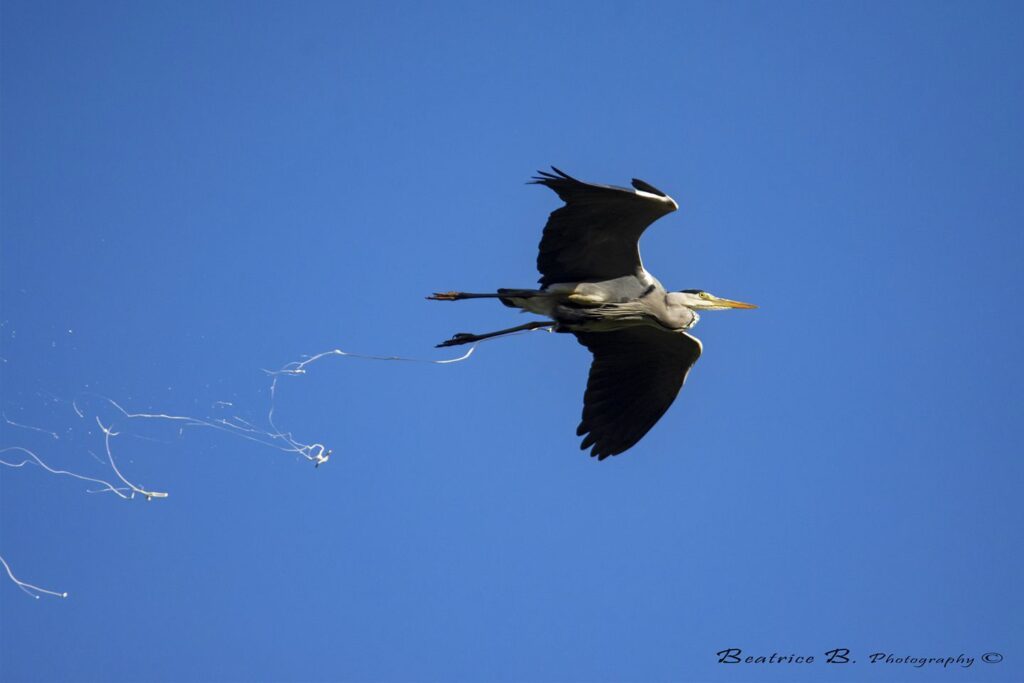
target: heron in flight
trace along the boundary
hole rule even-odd
[[[531,181],[552,189],[566,204],[550,214],[540,242],[537,267],[541,275],[539,289],[499,289],[493,293],[442,292],[427,298],[448,301],[495,297],[505,305],[548,318],[485,334],[459,333],[438,346],[444,347],[470,343],[523,330],[542,329],[570,333],[593,354],[578,433],[583,439],[580,448],[601,460],[628,450],[644,436],[670,407],[702,350],[702,343],[688,332],[699,320],[698,310],[753,309],[756,305],[720,298],[702,290],[667,291],[642,265],[638,242],[646,227],[679,207],[670,196],[641,180],[632,179],[633,189],[582,182],[552,166],[553,173],[539,172]]]

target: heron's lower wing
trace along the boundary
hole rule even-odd
[[[580,449],[591,448],[591,455],[601,459],[621,453],[632,447],[653,427],[674,401],[690,369],[701,355],[700,341],[684,332],[676,332],[644,326],[627,328],[611,332],[576,332],[576,338],[594,354],[584,398],[583,417],[576,434],[584,437]]]
[[[676,209],[677,205],[670,197],[639,180],[632,181],[638,191],[613,186],[585,183],[555,169],[555,174],[541,172],[534,182],[545,185],[555,191],[566,204],[550,214],[540,243],[537,264],[543,287],[554,283],[605,280],[641,273],[643,269],[638,246],[639,239],[648,226],[662,216]]]

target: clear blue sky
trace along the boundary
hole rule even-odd
[[[126,477],[171,497],[127,502],[37,469],[0,469],[1,552],[21,579],[71,595],[34,600],[0,579],[0,677],[12,681],[777,681],[1023,681],[1021,302],[1024,298],[1024,8],[1018,3],[61,3],[4,1],[2,9],[2,316],[2,407],[7,419],[59,435],[2,424],[0,445],[29,447],[55,466],[109,479],[94,414],[114,424],[113,452]],[[484,344],[468,362],[445,366],[326,358],[280,386],[278,425],[336,450],[325,467],[209,429],[117,419],[96,393],[136,411],[262,420],[269,405],[265,369],[336,347],[355,352],[445,358],[432,345],[458,331],[484,332],[524,320],[493,302],[430,303],[431,290],[531,286],[537,239],[556,196],[523,181],[550,163],[588,180],[623,184],[635,175],[672,194],[682,206],[643,238],[645,263],[670,289],[697,288],[760,304],[759,311],[707,313],[697,330],[706,350],[668,416],[628,454],[598,464],[581,453],[574,433],[590,358],[569,336],[538,333]],[[731,646],[756,656],[852,649],[857,665],[719,665],[714,652]],[[872,652],[921,657],[1002,653],[1004,662],[956,670],[866,663]]]

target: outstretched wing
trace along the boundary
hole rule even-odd
[[[580,449],[592,448],[590,455],[603,459],[623,452],[635,445],[657,422],[674,401],[689,371],[701,354],[702,347],[700,341],[684,332],[664,330],[645,326],[628,328],[611,332],[576,332],[577,340],[594,354],[585,394],[582,420],[577,430],[579,436],[585,436]]]
[[[582,182],[553,167],[554,173],[540,172],[531,182],[544,185],[555,191],[566,204],[550,214],[539,247],[537,266],[541,276],[539,280],[542,286],[562,282],[599,281],[630,275],[642,276],[643,268],[637,243],[645,229],[658,218],[677,209],[679,205],[667,195],[641,180],[633,179],[631,184],[637,190]]]

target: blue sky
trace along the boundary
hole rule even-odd
[[[1024,10],[1015,3],[151,3],[6,3],[2,5],[0,145],[0,383],[4,416],[0,445],[29,448],[53,466],[109,480],[97,417],[114,428],[113,457],[129,481],[171,494],[165,501],[123,500],[35,468],[0,468],[0,552],[21,579],[71,596],[34,600],[0,580],[0,675],[11,681],[525,681],[1024,680],[1021,530],[1021,320],[1024,201]],[[524,320],[493,302],[428,303],[431,290],[531,286],[539,232],[556,196],[523,181],[550,163],[585,179],[622,184],[635,175],[670,193],[682,206],[643,238],[644,263],[671,289],[698,288],[761,305],[755,312],[706,313],[697,331],[706,349],[675,406],[639,446],[601,464],[580,453],[574,433],[590,358],[569,336],[538,333],[488,343],[454,366],[326,357],[278,385],[275,420],[298,440],[335,449],[324,467],[221,431],[118,416],[101,396],[135,411],[263,422],[269,406],[267,370],[328,349],[429,359],[451,358],[432,346],[455,332],[495,330]],[[719,665],[716,651],[816,655],[815,665]],[[876,651],[916,657],[974,656],[970,670],[866,663]],[[850,647],[857,664],[822,665],[823,652]],[[999,665],[976,660],[987,651],[1005,656]]]

